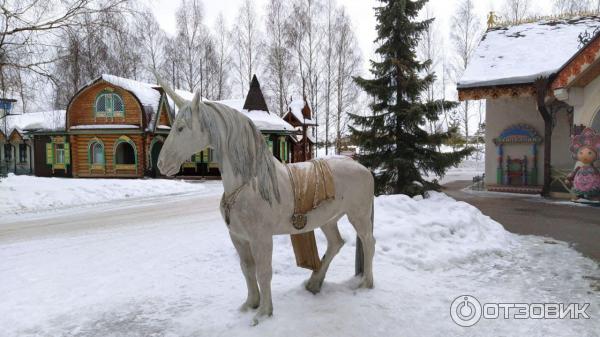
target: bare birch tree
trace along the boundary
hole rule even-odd
[[[23,98],[27,96],[24,91],[28,80],[33,81],[48,80],[55,83],[56,79],[52,70],[53,65],[61,58],[56,53],[63,43],[55,37],[63,31],[82,27],[82,17],[87,16],[97,18],[97,13],[116,13],[127,9],[128,0],[108,0],[101,2],[90,0],[25,0],[13,1],[1,0],[0,5],[0,85],[1,94],[5,97],[16,94]],[[100,24],[96,21],[90,21],[91,25]]]
[[[453,41],[458,59],[456,65],[456,80],[460,78],[466,69],[468,63],[483,33],[483,27],[481,21],[477,16],[474,9],[474,0],[461,0],[455,13],[452,19],[452,30],[451,37]],[[461,118],[462,125],[467,142],[469,141],[470,131],[469,124],[471,119],[470,102],[465,100],[460,107],[462,111]]]
[[[106,62],[108,71],[115,75],[136,80],[144,79],[139,75],[143,72],[144,67],[142,63],[143,58],[141,42],[135,35],[135,31],[134,22],[138,19],[132,15],[122,15],[118,13],[109,13],[104,14],[106,22],[108,22],[108,29],[104,30],[105,36],[105,42],[109,47],[109,58]]]
[[[245,0],[239,10],[235,26],[234,24],[233,34],[236,51],[235,66],[237,69],[238,76],[237,80],[243,96],[246,96],[246,88],[250,83],[254,74],[258,72],[259,64],[259,47],[262,43],[260,36],[258,18],[252,0]]]
[[[266,9],[266,46],[267,50],[265,66],[265,72],[267,77],[266,86],[269,92],[272,109],[282,116],[287,112],[287,108],[290,89],[290,81],[293,80],[293,73],[292,56],[286,42],[286,22],[289,9],[284,0],[270,0]]]
[[[215,34],[214,43],[215,45],[217,74],[216,75],[216,87],[215,100],[221,100],[227,98],[231,91],[229,84],[229,68],[231,64],[228,34],[227,28],[223,14],[220,13],[215,23],[214,34]]]
[[[208,32],[204,24],[204,10],[201,0],[183,0],[176,12],[177,30],[177,35],[175,39],[175,47],[180,54],[180,58],[177,67],[178,76],[180,77],[184,88],[192,92],[199,89],[202,95],[204,95],[203,85],[204,51],[204,47],[207,41]]]
[[[503,12],[503,16],[510,22],[517,24],[527,17],[531,8],[531,0],[505,0]]]
[[[165,45],[167,41],[166,34],[160,27],[153,13],[148,9],[144,9],[139,14],[135,23],[135,37],[138,41],[142,52],[142,63],[154,71],[159,71],[165,60]],[[154,82],[154,76],[149,73],[145,74],[145,79]]]
[[[334,26],[335,33],[336,38],[331,46],[333,47],[332,56],[335,67],[332,72],[334,76],[333,89],[336,99],[335,103],[336,107],[335,116],[335,130],[336,134],[335,143],[335,147],[336,155],[340,153],[342,146],[342,137],[346,130],[349,117],[348,112],[358,113],[357,103],[360,95],[360,90],[353,78],[360,75],[360,71],[362,58],[356,37],[353,31],[351,21],[343,7],[337,10]]]
[[[128,13],[122,12],[120,13],[101,13],[85,15],[79,18],[80,22],[79,26],[68,27],[57,32],[57,38],[62,42],[56,53],[57,61],[52,66],[51,74],[54,78],[54,108],[65,108],[72,95],[78,91],[81,86],[104,73],[108,73],[125,77],[136,78],[143,68],[142,51],[141,41],[135,37],[135,28],[130,24],[132,15]]]
[[[441,38],[435,21],[426,28],[422,33],[417,51],[420,59],[424,61],[430,60],[430,63],[426,64],[424,71],[426,75],[433,75],[440,64],[442,53],[441,45],[442,47]],[[429,84],[425,91],[425,99],[429,102],[435,101],[436,97],[437,87],[439,83],[437,81]],[[434,19],[434,15],[432,7],[428,4],[424,9],[423,20],[430,20]],[[429,123],[430,132],[435,133],[441,125],[431,120]],[[443,122],[441,119],[439,123]]]
[[[336,11],[335,0],[326,0],[325,8],[326,8],[325,30],[324,57],[324,98],[325,102],[324,111],[325,116],[324,121],[325,133],[325,154],[329,155],[330,137],[330,115],[333,86],[333,75],[335,67],[333,54],[336,35],[338,32],[335,31],[337,27],[335,20]],[[339,131],[335,133],[337,134],[339,139]],[[339,121],[335,124],[338,125]]]
[[[323,37],[324,33],[322,19],[323,7],[321,2],[316,0],[295,0],[288,24],[289,30],[290,44],[295,51],[298,65],[298,74],[301,80],[303,97],[307,99],[313,113],[314,118],[318,121],[320,118],[319,114],[321,103],[321,97],[320,92],[323,79],[322,76],[323,66],[322,62],[323,48]],[[318,128],[314,127],[315,139],[318,143]]]
[[[560,15],[569,14],[574,14],[591,11],[593,7],[591,0],[554,0],[554,9],[555,13]],[[598,4],[597,8],[600,6]]]

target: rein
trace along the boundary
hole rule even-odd
[[[224,191],[221,201],[220,205],[223,210],[226,224],[229,226],[230,222],[230,213],[231,209],[234,205],[237,198],[242,189],[248,184],[244,183],[238,187],[232,192],[230,194],[226,194]]]

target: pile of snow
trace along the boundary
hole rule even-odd
[[[11,174],[0,180],[0,194],[2,201],[0,205],[0,217],[4,215],[57,209],[102,203],[112,201],[136,198],[153,197],[186,193],[212,193],[215,189],[214,185],[188,182],[176,180],[158,179],[88,179],[66,178],[48,178],[20,175]],[[216,188],[220,190],[220,184]]]
[[[566,20],[552,21],[543,21],[518,25],[507,28],[498,28],[490,30],[485,34],[472,57],[464,74],[458,84],[458,88],[463,88],[509,84],[532,83],[538,76],[547,76],[559,70],[580,48],[579,34],[586,32],[592,33],[600,24],[600,17],[584,17]]]
[[[376,226],[376,235],[378,239],[378,248],[383,258],[389,259],[391,263],[398,263],[408,269],[432,270],[459,266],[487,255],[504,255],[512,244],[512,237],[502,226],[477,212],[471,207],[461,203],[451,202],[449,198],[443,194],[437,193],[431,193],[429,198],[423,200],[413,199],[404,195],[380,196],[377,200],[377,207],[386,211],[378,214],[378,226]],[[403,223],[411,225],[397,226],[399,218]]]
[[[140,209],[118,210],[93,209],[83,217],[66,216],[46,221],[24,221],[25,229],[3,232],[0,226],[0,258],[2,265],[0,328],[4,336],[38,335],[45,336],[321,336],[552,336],[556,337],[593,336],[600,330],[600,299],[589,283],[600,276],[599,266],[562,243],[535,237],[522,237],[505,232],[500,225],[468,204],[456,201],[442,194],[434,193],[427,199],[392,196],[378,197],[375,203],[375,236],[377,240],[374,268],[375,288],[355,290],[358,280],[353,278],[355,233],[345,219],[339,222],[342,236],[347,243],[333,261],[321,292],[315,296],[304,290],[303,282],[311,272],[296,267],[289,236],[275,236],[274,241],[273,268],[273,316],[255,327],[249,326],[253,313],[240,313],[237,309],[246,297],[246,286],[239,267],[239,261],[218,210],[218,197],[158,202],[142,217],[136,215]],[[567,320],[482,320],[471,328],[458,327],[450,318],[450,304],[457,296],[471,294],[484,303],[591,303],[587,312],[593,319]],[[324,252],[325,238],[317,231],[319,251]],[[56,227],[77,225],[85,229],[68,231]]]

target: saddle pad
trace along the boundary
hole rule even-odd
[[[294,198],[294,214],[293,223],[295,228],[302,229],[306,224],[306,213],[316,208],[323,202],[335,198],[335,190],[332,172],[326,161],[321,159],[317,159],[310,161],[286,165],[290,177]]]

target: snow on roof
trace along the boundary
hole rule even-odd
[[[306,119],[303,114],[302,111],[306,105],[306,102],[302,99],[294,99],[289,105],[289,109],[298,121],[302,122],[307,125],[316,125],[317,123],[312,118],[310,119]]]
[[[120,77],[108,74],[104,74],[100,77],[107,82],[122,88],[131,92],[139,99],[142,105],[153,107],[155,112],[158,108],[160,97],[160,92],[153,88],[157,85],[138,81],[130,79]]]
[[[180,89],[174,89],[176,93],[177,94],[185,100],[188,101],[192,101],[195,93]],[[178,108],[171,97],[167,95],[167,97],[168,103],[172,113],[175,115],[177,114],[179,109]],[[202,100],[207,100],[203,96]]]
[[[541,21],[534,23],[523,24],[506,28],[500,28],[489,30],[482,39],[458,84],[458,89],[465,88],[500,85],[532,83],[538,76],[547,76],[559,70],[581,47],[578,36],[585,31],[591,32],[600,25],[600,17],[590,16],[556,21]]]
[[[21,131],[31,131],[38,130],[57,131],[64,130],[65,126],[65,117],[66,113],[65,110],[54,110],[50,111],[27,113],[6,116],[7,122],[7,128],[9,135],[13,129],[17,129]]]
[[[217,103],[220,103],[228,106],[236,110],[241,112],[243,110],[243,106],[245,101],[244,99],[227,99],[229,100],[225,100],[217,101]]]
[[[70,127],[70,130],[78,130],[97,129],[138,129],[139,127],[138,125],[120,124],[91,124],[87,125],[78,125]]]
[[[229,100],[216,101],[216,103],[220,103],[228,106],[244,114],[250,118],[259,130],[264,131],[294,131],[294,128],[290,124],[286,122],[280,117],[275,114],[270,113],[266,111],[253,110],[249,111],[242,108],[244,106],[245,100],[241,99],[231,99]]]
[[[264,131],[294,131],[294,128],[277,115],[264,111],[253,110],[251,111],[244,111],[246,115],[250,118],[259,130]]]
[[[194,97],[194,93],[192,92],[180,89],[175,89],[175,92],[184,99],[188,101],[192,101]]]

